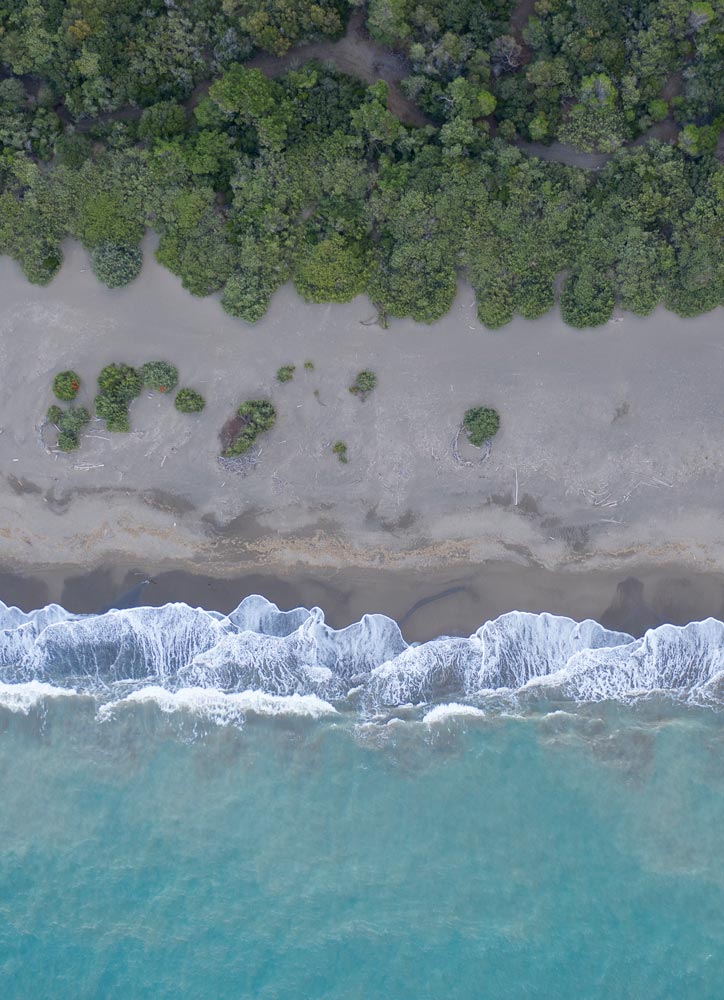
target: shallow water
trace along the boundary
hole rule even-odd
[[[228,628],[225,616],[192,621],[182,605],[157,610],[167,658],[146,632],[141,654],[131,611],[67,622],[56,608],[22,622],[11,608],[5,611],[3,684],[0,700],[0,981],[3,997],[503,998],[720,998],[724,958],[724,870],[720,852],[724,822],[724,728],[717,698],[691,705],[691,684],[653,694],[587,702],[562,695],[559,684],[529,697],[520,692],[423,699],[370,713],[352,692],[328,702],[311,692],[179,687],[178,675],[193,647],[179,638]],[[526,646],[559,670],[573,633],[566,619],[530,615],[492,631],[501,671],[521,670]],[[649,649],[664,655],[671,678],[673,647],[687,681],[713,676],[718,622],[667,636],[649,634]],[[314,617],[307,611],[285,618],[258,598],[236,616],[237,627],[285,642]],[[328,634],[313,620],[318,650],[326,650],[328,672],[349,675],[349,632]],[[38,674],[12,681],[9,650],[30,622],[36,633],[17,659]],[[580,638],[612,638],[590,623],[574,632]],[[385,620],[366,624],[365,636],[378,642]],[[397,654],[410,662],[425,647],[410,647]],[[357,633],[356,666],[367,653]],[[111,669],[135,680],[109,681]],[[697,674],[695,657],[709,659]]]
[[[145,703],[101,725],[87,700],[55,699],[27,714],[2,712],[0,744],[0,948],[4,997],[572,997],[720,997],[722,975],[724,883],[720,854],[724,807],[722,727],[718,716],[704,711],[630,708],[518,719],[449,718],[439,724],[409,723],[364,727],[299,719],[249,722],[244,728],[199,725]]]

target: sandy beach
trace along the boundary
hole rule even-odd
[[[632,575],[647,581],[646,601],[656,616],[721,614],[724,525],[721,514],[724,449],[720,383],[722,310],[686,322],[660,309],[647,319],[619,316],[603,328],[579,332],[564,326],[557,311],[534,323],[519,320],[497,332],[479,326],[471,291],[463,286],[451,313],[430,327],[394,320],[386,331],[374,323],[375,308],[363,297],[345,306],[306,305],[289,286],[277,295],[267,316],[253,328],[224,314],[216,298],[194,299],[155,262],[149,237],[142,276],[128,288],[110,291],[96,282],[82,248],[68,244],[61,274],[46,289],[29,285],[13,261],[0,259],[1,316],[0,349],[6,384],[0,405],[0,531],[3,569],[46,587],[49,598],[74,601],[70,581],[96,570],[99,606],[128,583],[151,576],[157,581],[143,597],[150,603],[184,595],[202,604],[203,587],[214,592],[213,606],[232,605],[252,580],[266,581],[266,595],[293,604],[303,587],[338,620],[372,609],[403,616],[416,601],[454,586],[468,586],[470,607],[447,626],[451,632],[513,607],[600,616],[615,597],[617,583]],[[208,403],[200,417],[177,413],[168,397],[145,394],[131,406],[132,433],[110,435],[101,420],[92,420],[76,453],[59,454],[42,428],[54,373],[70,366],[84,380],[78,402],[91,408],[98,371],[111,360],[139,364],[163,358],[178,366],[182,383],[202,391]],[[244,398],[271,397],[279,415],[275,429],[261,439],[256,464],[240,472],[219,463],[219,430]],[[453,443],[465,409],[480,403],[498,408],[503,423],[486,462],[466,443],[455,457]],[[378,373],[378,387],[364,403],[347,392],[354,375],[365,367]],[[427,606],[420,635],[443,621],[445,599]],[[350,464],[341,465],[330,449],[339,438],[348,444]],[[282,364],[297,365],[294,380],[281,386],[274,374]],[[197,573],[203,586],[181,585],[179,574]],[[14,575],[16,601],[31,599]],[[92,610],[90,590],[78,610]],[[683,579],[697,599],[683,598]],[[454,603],[460,610],[467,600],[459,590]]]

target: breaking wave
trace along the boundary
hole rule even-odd
[[[0,602],[0,707],[26,714],[45,699],[61,695],[91,696],[98,702],[97,717],[107,720],[139,703],[152,702],[164,713],[186,712],[220,724],[239,724],[249,715],[337,717],[344,713],[367,719],[394,717],[395,710],[414,708],[428,725],[454,717],[480,717],[504,703],[626,701],[656,693],[699,704],[721,704],[724,699],[724,623],[711,619],[682,626],[661,625],[638,640],[589,620],[582,622],[546,614],[511,612],[486,623],[467,638],[444,636],[422,644],[407,644],[396,622],[382,615],[369,615],[339,631],[327,626],[321,608],[282,611],[259,595],[247,597],[229,616],[179,603],[77,616],[54,604],[28,614]]]

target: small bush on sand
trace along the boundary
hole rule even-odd
[[[472,445],[480,447],[497,433],[500,425],[500,417],[496,410],[486,407],[475,407],[467,410],[464,417],[463,424],[469,440]]]
[[[80,388],[80,377],[72,370],[67,370],[57,374],[54,379],[53,384],[53,391],[57,398],[63,401],[72,401],[76,396]]]
[[[119,363],[113,363],[103,368],[98,377],[98,382],[100,393],[119,402],[128,403],[139,395],[143,386],[143,381],[140,372],[127,364]]]
[[[71,407],[62,414],[58,425],[61,431],[67,431],[72,433],[79,434],[82,429],[91,419],[90,414],[85,407]]]
[[[164,393],[172,392],[176,387],[178,383],[178,371],[176,367],[165,361],[156,361],[144,364],[140,370],[142,380],[144,387]]]
[[[336,441],[332,447],[332,451],[339,459],[339,461],[346,464],[348,461],[348,451],[347,444],[343,441]]]
[[[90,415],[87,409],[83,407],[71,407],[66,410],[54,405],[49,408],[47,415],[47,420],[55,425],[59,429],[58,448],[63,451],[70,451],[75,449],[79,446],[81,429],[90,421]]]
[[[242,404],[237,411],[239,426],[233,438],[223,452],[224,457],[232,457],[244,454],[251,448],[259,434],[269,430],[274,426],[276,419],[276,410],[269,400],[250,400]]]
[[[349,391],[353,394],[358,395],[363,401],[374,390],[377,384],[377,375],[373,372],[369,370],[364,370],[359,372],[354,381],[349,387]]]
[[[307,371],[313,371],[315,367],[313,362],[309,360],[304,362],[304,369]]]
[[[116,432],[128,432],[130,428],[128,409],[128,403],[140,394],[143,384],[141,373],[129,365],[114,363],[103,368],[98,378],[98,383],[100,391],[95,400],[95,409],[98,416],[105,420],[109,431]]]
[[[276,376],[277,381],[281,383],[285,383],[292,380],[297,366],[291,365],[281,366],[277,371]]]
[[[126,432],[130,430],[130,425],[128,413],[128,406],[124,401],[115,399],[111,396],[100,392],[95,399],[95,410],[97,415],[106,421],[108,431],[122,432]]]
[[[75,432],[68,430],[64,430],[60,432],[58,442],[58,448],[65,453],[76,449],[79,447],[79,437]]]
[[[187,413],[197,413],[202,411],[205,406],[205,401],[201,394],[190,388],[183,388],[176,394],[175,401],[175,406],[180,412]]]

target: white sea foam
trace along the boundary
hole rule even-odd
[[[152,703],[164,713],[188,713],[219,725],[239,725],[250,714],[262,716],[297,716],[315,719],[337,714],[333,706],[314,695],[299,695],[279,696],[253,690],[228,694],[216,689],[182,688],[172,692],[155,684],[135,691],[118,701],[105,703],[98,709],[98,718],[102,721],[110,720],[117,711],[135,704]]]
[[[112,611],[97,615],[74,615],[55,605],[27,613],[0,603],[0,683],[7,686],[40,684],[94,694],[112,705],[132,686],[138,701],[144,691],[164,692],[178,708],[181,692],[203,692],[182,696],[220,714],[250,711],[250,692],[255,692],[259,711],[274,712],[277,699],[310,699],[306,707],[335,705],[376,717],[404,705],[466,704],[484,699],[500,707],[526,697],[554,697],[574,702],[628,699],[652,692],[693,700],[724,701],[724,623],[711,619],[681,627],[664,625],[639,638],[607,630],[594,621],[578,622],[554,615],[511,612],[484,624],[468,638],[444,637],[417,645],[407,645],[396,622],[384,615],[368,615],[340,631],[327,626],[321,608],[284,610],[254,594],[227,616],[180,604]]]
[[[58,687],[38,681],[31,681],[22,683],[0,683],[0,706],[10,711],[26,715],[37,706],[50,698],[77,697],[79,693],[72,689]]]
[[[455,703],[437,705],[425,714],[422,721],[429,725],[437,724],[445,722],[453,718],[464,717],[471,717],[482,718],[486,714],[483,710],[471,705]]]

